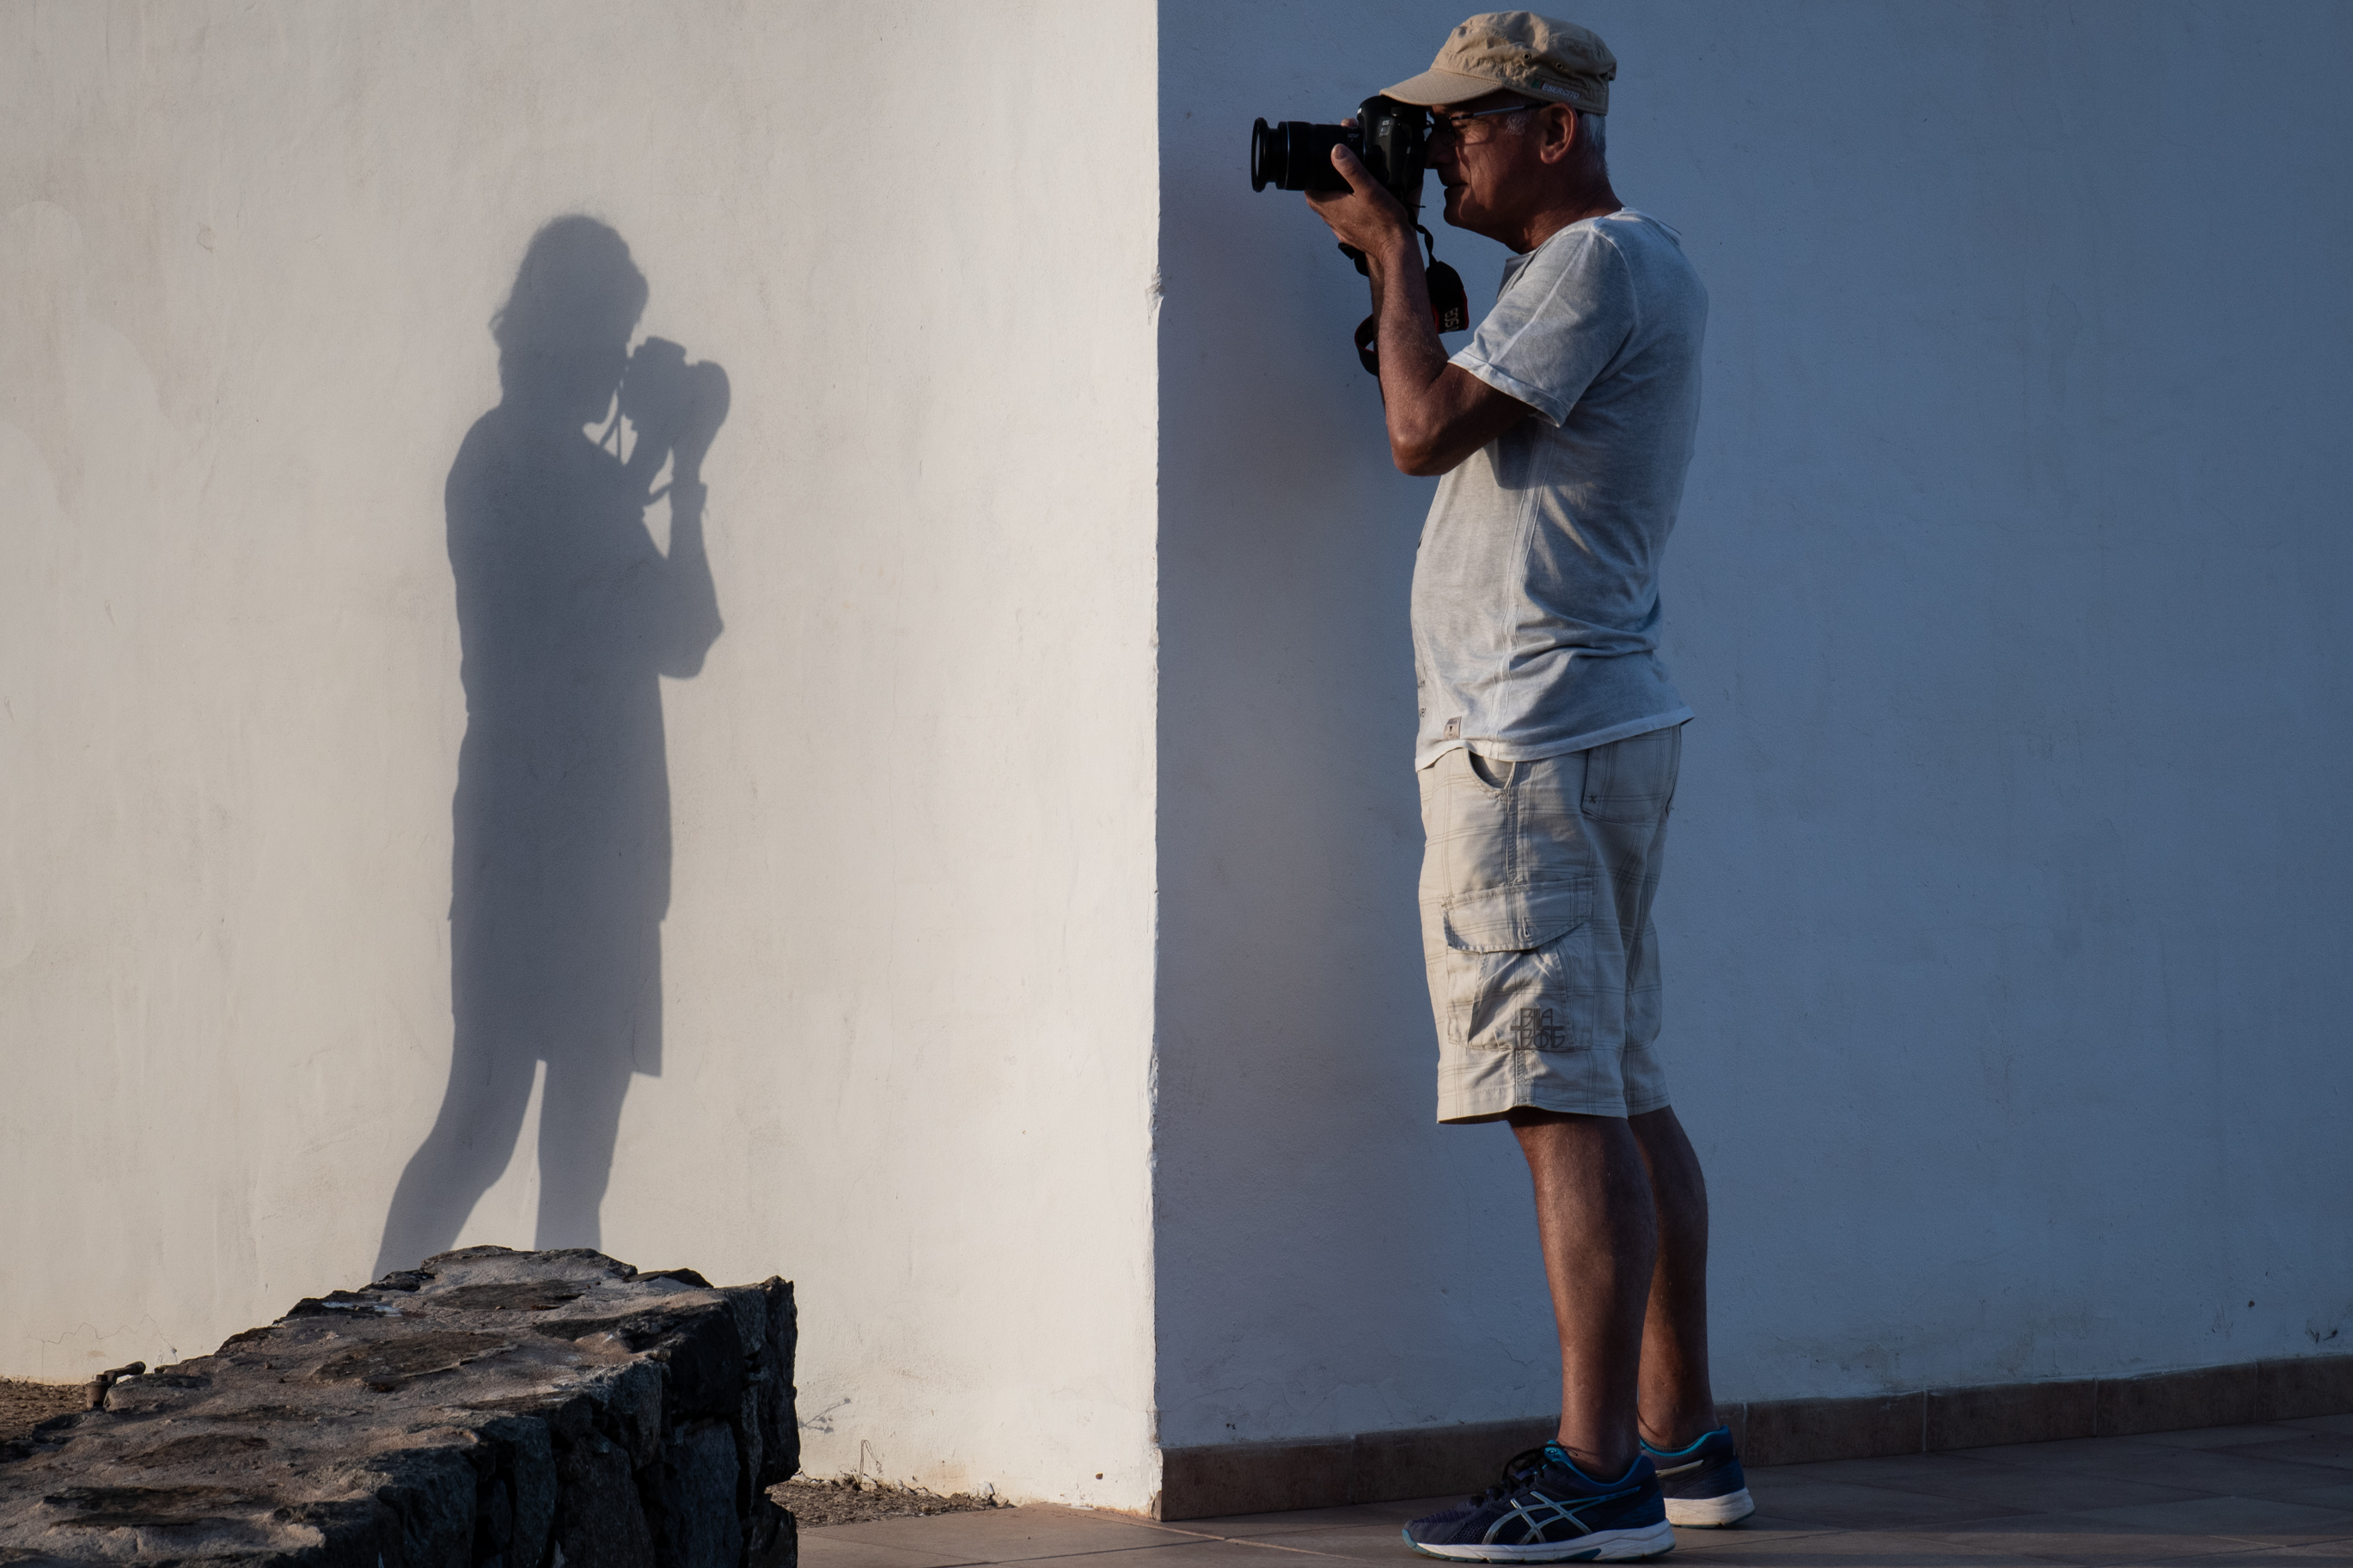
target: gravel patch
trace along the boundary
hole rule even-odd
[[[53,1384],[0,1379],[0,1443],[25,1436],[40,1421],[85,1408],[86,1399],[83,1385],[77,1384]]]
[[[919,1488],[904,1488],[853,1476],[828,1482],[800,1478],[771,1488],[768,1496],[793,1514],[801,1529],[854,1523],[897,1517],[971,1511],[1011,1506],[988,1494],[960,1493],[942,1495]]]

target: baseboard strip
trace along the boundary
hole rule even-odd
[[[2353,1413],[2353,1353],[2260,1361],[2127,1377],[2021,1383],[1920,1390],[1899,1394],[1762,1401],[1719,1406],[1750,1466],[1760,1467],[2100,1436],[2117,1436]],[[1504,1458],[1548,1439],[1557,1426],[1554,1416],[1353,1434],[1307,1440],[1206,1445],[1166,1449],[1155,1517],[1172,1521],[1472,1492],[1490,1483]]]

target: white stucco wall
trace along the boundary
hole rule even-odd
[[[1362,287],[1294,198],[1247,190],[1250,118],[1329,117],[1424,62],[1457,14],[1419,5],[1124,6],[47,5],[0,5],[0,1374],[60,1377],[184,1354],[371,1268],[393,1186],[437,1114],[451,1053],[451,801],[467,724],[443,493],[465,433],[501,395],[489,323],[541,223],[586,211],[625,237],[652,291],[642,326],[727,367],[734,405],[705,469],[721,635],[697,673],[661,686],[673,883],[661,935],[659,1072],[628,1083],[596,1243],[636,1263],[799,1281],[807,1467],[1134,1508],[1157,1486],[1155,1447],[1537,1414],[1556,1378],[1521,1173],[1504,1134],[1430,1125],[1430,1039],[1416,942],[1405,584],[1429,486],[1388,469],[1373,389],[1346,348]],[[1603,2],[1579,12],[1621,56],[1612,157],[1627,199],[1680,226],[1715,298],[1703,445],[1667,575],[1671,661],[1695,709],[1665,899],[1671,1066],[1715,1184],[1718,1385],[1736,1399],[2144,1370],[2341,1347],[2353,1311],[2345,1058],[2345,595],[2353,566],[2326,456],[2346,417],[2348,154],[2328,120],[2353,38],[2328,5],[1780,6]],[[459,1241],[573,1243],[535,1230],[538,1100]],[[1448,230],[1440,247],[1483,296],[1501,252]]]
[[[196,1353],[307,1295],[367,1277],[395,1181],[437,1113],[450,1055],[451,795],[466,726],[442,489],[467,428],[500,397],[490,322],[537,226],[575,210],[612,225],[650,282],[644,326],[729,371],[733,409],[708,462],[710,550],[724,629],[697,676],[662,683],[676,864],[662,944],[662,1070],[628,1086],[598,1243],[636,1264],[798,1280],[807,1467],[1134,1507],[1153,1490],[1146,1142],[1152,1020],[1154,448],[1152,16],[1139,7],[770,5],[13,4],[0,6],[0,1373],[56,1378]],[[461,1240],[533,1244],[533,1110],[506,1177],[476,1205]]]
[[[1669,661],[1694,709],[1662,899],[1670,1073],[1714,1184],[1716,1373],[1725,1398],[1832,1394],[2220,1363],[2346,1347],[2353,1323],[2353,1060],[2348,1058],[2347,620],[2353,560],[2334,456],[2348,421],[2349,144],[2333,121],[2353,52],[2353,15],[2332,5],[1775,5],[1595,0],[1576,10],[1619,54],[1609,145],[1621,197],[1678,226],[1714,297],[1702,444],[1665,576]],[[1504,1131],[1432,1127],[1430,1030],[1411,908],[1419,854],[1405,590],[1430,484],[1388,470],[1375,390],[1347,347],[1363,288],[1298,197],[1248,190],[1251,117],[1329,119],[1425,64],[1460,12],[1395,1],[1360,6],[1203,4],[1163,15],[1161,1084],[1156,1270],[1163,1442],[1176,1446],[1522,1416],[1555,1409],[1556,1368],[1521,1167]],[[1488,299],[1503,253],[1442,227],[1438,247]]]

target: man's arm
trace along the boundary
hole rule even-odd
[[[1393,460],[1402,472],[1425,477],[1445,474],[1534,410],[1451,363],[1434,325],[1421,252],[1403,207],[1371,178],[1353,152],[1335,147],[1333,162],[1353,186],[1348,195],[1309,194],[1307,200],[1340,240],[1366,252],[1372,280],[1382,390]]]

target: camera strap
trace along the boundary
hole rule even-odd
[[[1434,238],[1426,227],[1416,226],[1427,247],[1426,279],[1435,328],[1440,333],[1467,330],[1469,323],[1467,291],[1458,273],[1450,265],[1435,260]],[[1377,316],[1367,316],[1355,331],[1354,341],[1360,362],[1367,373],[1377,377],[1379,374],[1377,349]],[[1360,272],[1368,272],[1361,254],[1344,245],[1342,250],[1351,252]]]
[[[1426,274],[1436,329],[1441,333],[1467,330],[1470,324],[1466,289],[1458,274],[1450,265],[1436,261],[1433,237],[1426,227],[1418,227],[1427,248]]]

